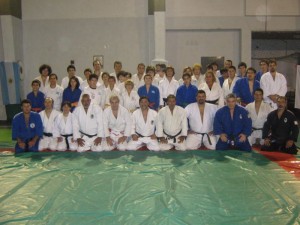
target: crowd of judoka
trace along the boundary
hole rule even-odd
[[[117,60],[114,64],[115,72],[110,74],[101,71],[101,62],[97,60],[93,62],[94,72],[89,68],[84,71],[86,81],[75,75],[76,69],[74,65],[70,65],[67,69],[68,75],[62,79],[62,85],[57,84],[58,76],[52,72],[50,65],[42,65],[40,69],[40,75],[32,81],[32,91],[21,103],[22,111],[14,117],[12,124],[12,138],[16,141],[15,152],[37,151],[50,150],[64,151],[68,150],[82,152],[88,151],[137,150],[144,146],[150,151],[162,151],[174,149],[182,151],[198,149],[202,146],[211,150],[218,150],[237,149],[250,152],[253,145],[261,146],[261,150],[270,151],[280,151],[292,154],[297,154],[296,144],[299,132],[297,119],[293,113],[287,109],[287,99],[285,95],[287,91],[286,78],[275,70],[277,65],[275,60],[264,60],[260,61],[261,69],[257,74],[255,69],[243,63],[238,64],[239,74],[236,74],[236,69],[230,60],[226,60],[222,69],[218,71],[215,63],[208,65],[205,74],[201,74],[201,65],[197,64],[192,67],[184,68],[182,76],[178,82],[174,77],[175,71],[173,67],[160,64],[155,68],[150,66],[146,69],[144,64],[140,63],[137,68],[137,74],[132,75],[122,70],[122,63]]]

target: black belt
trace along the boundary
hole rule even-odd
[[[206,100],[205,102],[213,104],[216,104],[217,103],[219,99],[215,99],[217,100]]]
[[[163,133],[167,136],[168,139],[173,139],[173,143],[176,143],[176,137],[181,134],[181,130],[182,131],[181,129],[176,135],[171,135],[167,134],[163,129]]]
[[[140,137],[151,137],[149,136],[144,136],[137,132],[134,132]]]
[[[81,131],[78,131],[85,136],[86,136],[90,138],[97,136],[97,134],[91,135],[85,133]]]
[[[201,144],[202,146],[203,142],[203,139],[205,135],[207,136],[209,144],[212,145],[212,143],[210,137],[208,133],[199,133],[194,131],[194,133],[202,135]]]
[[[53,135],[54,134],[50,133],[43,132],[43,135],[47,137],[53,137]]]
[[[263,130],[263,128],[256,128],[252,127],[252,132],[251,133],[253,133],[255,131],[259,130]]]
[[[66,146],[67,144],[67,148],[69,151],[70,146],[69,145],[68,137],[73,136],[73,134],[67,134],[63,135],[60,135],[65,138]]]

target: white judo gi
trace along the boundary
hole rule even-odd
[[[132,76],[132,80],[134,84],[134,90],[136,90],[136,92],[139,88],[140,87],[144,85],[145,85],[144,78],[144,74],[140,80],[137,74],[135,74]]]
[[[170,110],[169,106],[166,106],[159,110],[157,118],[156,129],[156,136],[159,137],[164,137],[168,140],[168,144],[160,143],[159,142],[160,149],[163,150],[170,150],[174,145],[176,150],[182,150],[182,151],[186,150],[186,148],[185,139],[182,143],[178,143],[179,141],[179,136],[187,136],[187,121],[186,112],[183,108],[179,106],[175,106],[173,110],[173,115]]]
[[[205,82],[205,74],[200,74],[198,80],[195,75],[192,75],[192,84],[198,87],[200,85]]]
[[[61,111],[61,106],[63,93],[64,89],[60,86],[58,85],[57,84],[55,88],[51,88],[50,86],[45,87],[44,94],[45,94],[45,98],[49,97],[53,99],[54,102],[53,107],[55,110],[60,111]]]
[[[55,121],[60,112],[54,109],[53,108],[48,119],[45,110],[42,111],[38,114],[40,114],[43,125],[43,132],[44,134],[42,139],[40,139],[39,146],[39,151],[45,149],[47,149],[56,150],[57,144],[56,140],[53,135]]]
[[[100,106],[95,104],[91,103],[87,111],[86,113],[84,109],[84,108],[85,107],[81,106],[76,107],[73,113],[73,137],[76,141],[78,138],[82,138],[85,141],[83,146],[78,146],[78,151],[80,152],[87,151],[91,149],[93,151],[102,151],[102,143],[97,146],[94,144],[94,140],[98,137],[104,138],[103,127],[103,112]]]
[[[250,103],[245,107],[249,113],[250,116],[252,121],[252,129],[253,129],[251,134],[248,138],[250,145],[251,145],[255,144],[257,139],[259,138],[261,146],[264,142],[264,140],[262,138],[262,129],[267,119],[268,114],[273,110],[269,104],[264,102],[261,103],[258,114],[256,113],[255,106],[255,102],[251,102],[253,103]]]
[[[178,81],[173,77],[171,81],[169,82],[170,81],[166,78],[160,81],[159,83],[160,101],[160,105],[163,106],[164,106],[164,99],[166,100],[167,96],[171,94],[176,96],[177,88],[178,90],[179,85]]]
[[[221,86],[216,82],[214,82],[212,88],[210,89],[207,84],[206,82],[199,85],[198,89],[200,90],[204,90],[206,94],[206,101],[213,101],[218,100],[217,103],[218,106],[220,107],[224,106],[224,99],[223,90]]]
[[[273,78],[270,72],[266,72],[268,73],[263,74],[260,81],[260,87],[263,89],[264,93],[264,100],[265,102],[270,104],[273,109],[277,109],[277,103],[275,103],[267,96],[271,95],[275,95],[276,94],[280,96],[285,96],[287,92],[287,83],[286,79],[283,74],[276,72],[275,81]]]
[[[192,103],[188,105],[185,109],[187,114],[187,117],[189,122],[190,130],[196,133],[192,134],[188,134],[186,141],[186,145],[187,149],[198,149],[201,145],[203,141],[203,143],[205,147],[212,150],[215,149],[216,143],[216,136],[207,134],[213,131],[213,127],[214,117],[216,112],[218,108],[217,106],[209,103],[205,103],[203,119],[203,121],[202,122],[199,107],[197,101],[196,103]]]
[[[137,92],[138,91],[132,90],[129,95],[127,91],[122,92],[120,98],[120,105],[121,105],[127,109],[128,111],[132,113],[134,111],[138,108],[139,108],[139,98],[140,98]]]
[[[229,88],[229,78],[225,80],[222,87],[223,91],[223,95],[225,99],[227,95],[233,93],[233,89],[237,80],[241,78],[238,77],[236,75],[232,82]]]
[[[105,97],[106,95],[105,104],[106,108],[108,106],[110,106],[110,100],[109,100],[111,96],[115,95],[119,97],[120,93],[120,90],[115,86],[114,87],[111,91],[110,87],[107,87],[105,90]]]
[[[160,150],[159,145],[157,139],[151,139],[151,137],[150,136],[154,134],[156,121],[157,113],[156,111],[149,108],[148,111],[147,117],[147,121],[145,123],[141,109],[138,109],[132,113],[132,124],[131,135],[135,134],[139,136],[138,140],[136,141],[131,140],[128,144],[128,150],[136,150],[145,145],[146,145],[149,150],[158,151]]]
[[[106,141],[104,142],[103,143],[103,149],[106,150],[112,150],[117,147],[119,150],[124,151],[127,149],[127,140],[126,140],[122,143],[118,144],[118,139],[124,136],[129,137],[131,136],[131,128],[132,130],[131,123],[131,115],[127,109],[120,105],[119,106],[117,118],[114,116],[111,107],[106,108],[103,113],[103,120],[104,134],[105,138],[110,137],[113,141],[113,145],[109,146]]]
[[[89,95],[91,100],[91,104],[95,104],[101,106],[99,107],[104,108],[106,99],[106,93],[104,85],[100,85],[100,86],[94,89],[90,87],[89,86],[84,89],[84,91],[82,91],[78,104],[80,106],[82,105],[81,101],[82,97],[84,94],[88,94]]]
[[[50,84],[49,83],[49,77],[48,75],[45,82],[45,86],[42,80],[41,76],[37,76],[39,77],[34,78],[34,80],[39,80],[41,83],[39,90],[40,91],[44,93],[45,95],[45,89],[47,86],[48,88]]]

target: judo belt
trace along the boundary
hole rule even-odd
[[[134,132],[140,137],[151,137],[149,136],[144,136],[137,132]]]
[[[255,131],[259,130],[263,130],[263,128],[256,128],[252,127],[252,133]]]
[[[97,134],[91,135],[85,133],[81,131],[79,131],[81,134],[90,138],[97,136]]]
[[[207,100],[205,102],[213,104],[217,104],[217,103],[219,99],[215,99],[217,100],[209,100],[211,101]]]
[[[180,136],[180,134],[182,130],[180,130],[177,134],[173,135],[174,136],[167,134],[163,129],[163,133],[167,136],[167,139],[173,139],[173,143],[176,143],[176,138],[179,134]]]
[[[208,133],[199,133],[194,131],[194,133],[202,135],[201,144],[202,146],[203,142],[203,139],[205,135],[207,136],[209,144],[212,145],[212,143],[210,137]]]
[[[48,133],[44,132],[43,135],[47,137],[53,137],[53,134],[52,133]]]
[[[65,138],[66,146],[67,144],[67,149],[70,149],[69,140],[68,142],[68,137],[70,137],[74,135],[72,134],[67,134],[63,135],[60,135]]]

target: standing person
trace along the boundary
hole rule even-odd
[[[145,85],[141,86],[138,90],[138,93],[140,97],[144,96],[148,97],[149,102],[149,106],[151,109],[158,110],[160,101],[160,94],[159,90],[156,86],[152,85],[152,79],[151,75],[147,74],[144,77],[144,81]]]
[[[114,95],[120,96],[118,95],[120,95],[120,91],[116,86],[116,78],[112,76],[110,76],[108,80],[109,85],[105,90],[105,94],[106,98],[105,103],[105,107],[111,106],[110,105],[110,97]]]
[[[220,84],[221,87],[223,87],[223,84],[226,79],[228,79],[229,75],[228,74],[228,69],[224,68],[223,67],[220,71],[221,76],[219,77],[218,77]]]
[[[104,135],[103,130],[103,112],[100,106],[91,102],[90,94],[83,94],[81,100],[81,105],[76,108],[73,113],[73,138],[77,141],[78,147],[78,152],[82,152],[90,150],[95,151],[102,151],[103,149],[101,143]]]
[[[28,152],[37,152],[40,138],[43,136],[43,125],[39,114],[31,111],[31,102],[26,99],[21,101],[22,112],[15,115],[12,122],[12,140],[17,140],[15,147],[15,153]]]
[[[205,75],[205,82],[203,83],[199,86],[199,90],[203,90],[205,92],[206,96],[206,102],[217,105],[221,107],[224,106],[224,100],[223,91],[220,85],[216,82],[216,78],[213,73],[213,72],[208,71]]]
[[[206,102],[206,94],[204,90],[199,90],[196,96],[197,102],[189,104],[185,109],[190,129],[187,136],[186,143],[187,149],[193,149],[191,150],[198,149],[203,143],[207,149],[214,150],[216,146],[216,138],[213,133],[213,123],[215,114],[217,110],[217,106]]]
[[[80,87],[80,89],[82,92],[85,88],[86,86],[87,88],[88,84],[89,77],[92,73],[91,69],[87,68],[84,70],[84,75],[86,79],[81,83],[79,89]],[[102,78],[101,79],[102,81]]]
[[[166,106],[159,110],[157,118],[156,131],[156,135],[159,140],[159,145],[161,150],[170,150],[174,145],[176,150],[186,151],[185,139],[187,135],[187,121],[186,114],[185,110],[181,107],[176,105],[176,99],[175,95],[169,95],[166,100],[167,104]]]
[[[104,136],[106,140],[103,145],[103,149],[109,151],[115,148],[124,152],[127,148],[127,139],[131,134],[131,115],[128,110],[119,104],[120,103],[119,96],[114,95],[109,98],[110,106],[104,110],[103,115]]]
[[[233,89],[237,80],[239,79],[241,79],[236,76],[236,68],[234,66],[230,66],[232,67],[229,67],[228,71],[229,77],[224,81],[223,85],[222,89],[223,87],[223,96],[225,97],[230,94],[233,93]]]
[[[71,104],[71,112],[73,112],[76,106],[77,108],[78,104],[81,94],[82,91],[79,88],[79,81],[77,77],[71,77],[69,81],[68,87],[65,90],[64,88],[62,102],[69,101]]]
[[[263,126],[267,119],[268,114],[272,111],[272,109],[268,103],[263,102],[263,91],[260,87],[254,91],[254,102],[250,103],[245,107],[248,111],[252,121],[252,132],[250,136],[248,138],[250,145],[257,144],[258,144],[262,145],[263,143],[262,134]]]
[[[257,72],[255,77],[255,81],[256,80],[260,82],[260,80],[263,74],[267,73],[269,68],[269,61],[266,59],[262,59],[262,61],[261,59],[259,63],[260,69],[261,70]]]
[[[145,72],[145,64],[141,63],[139,63],[137,67],[137,74],[134,74],[132,77],[132,81],[134,82],[134,86],[136,90],[137,90],[145,84],[144,80]]]
[[[103,72],[101,72],[102,66],[101,62],[99,62],[101,61],[97,59],[93,61],[94,74],[95,74],[101,79],[98,79],[101,84],[102,82],[101,76]],[[92,75],[92,72],[91,73]]]
[[[46,64],[44,64],[40,66],[39,70],[40,76],[39,76],[33,79],[35,80],[39,80],[41,82],[40,89],[41,92],[45,93],[44,89],[50,85],[49,82],[49,76],[52,72],[52,70],[50,66]]]
[[[76,74],[76,69],[74,65],[69,65],[67,68],[67,70],[68,76],[67,76],[62,79],[61,86],[63,89],[67,88],[69,83],[69,79],[72,77],[77,77],[79,81],[80,85],[83,81],[82,78],[78,76],[74,75]]]
[[[191,75],[188,73],[186,73],[182,75],[183,83],[184,81],[183,85],[179,86],[178,90],[177,88],[176,99],[176,103],[177,105],[182,107],[185,108],[188,104],[196,102],[196,95],[198,90],[197,87],[191,84]]]
[[[278,151],[290,154],[297,154],[297,148],[295,144],[297,142],[299,131],[297,119],[295,115],[290,111],[286,109],[287,103],[287,97],[280,96],[277,100],[277,105],[278,105],[277,109],[273,111],[269,114],[265,123],[263,127],[263,133],[262,138],[264,139],[264,143],[260,150],[267,151]]]
[[[277,66],[277,62],[274,60],[270,60],[269,63],[269,72],[265,73],[261,78],[260,83],[261,88],[264,90],[264,101],[270,104],[273,109],[277,109],[277,98],[280,96],[285,96],[287,92],[287,83],[286,79],[284,75],[276,71]]]
[[[53,136],[56,140],[56,149],[59,151],[71,150],[74,151],[76,150],[78,146],[76,142],[73,138],[73,119],[71,111],[71,102],[65,101],[62,104],[62,113],[59,114],[56,118],[54,123]]]
[[[48,149],[52,150],[56,150],[57,144],[55,138],[53,138],[54,124],[57,117],[60,113],[56,110],[53,108],[54,102],[52,98],[47,97],[45,100],[44,105],[45,103],[45,109],[39,113],[41,117],[43,125],[43,137],[40,141],[39,146],[39,151],[45,150]]]
[[[257,81],[255,79],[256,70],[254,68],[250,67],[247,70],[247,77],[242,78],[236,81],[235,86],[234,84],[233,92],[240,100],[242,106],[245,106],[250,103],[254,101],[254,93],[256,89],[260,88],[260,83]]]
[[[125,81],[128,80],[127,76],[127,72],[122,70],[123,71],[120,71],[117,75],[118,84],[116,85],[117,89],[119,89],[120,94],[125,91]]]
[[[109,76],[115,76],[113,77],[117,78],[117,74],[122,70],[122,62],[120,61],[115,61],[114,64],[114,73],[113,71],[110,75],[109,73]]]
[[[193,81],[192,83],[197,87],[198,87],[203,83],[205,82],[205,75],[201,73],[202,66],[201,65],[196,63],[196,64],[193,65],[193,70],[192,81]]]
[[[244,107],[237,105],[237,100],[235,94],[229,94],[226,98],[227,105],[223,107],[217,111],[214,120],[213,131],[215,135],[219,135],[219,137],[216,146],[216,150],[226,150],[236,148],[240,150],[249,152],[251,151],[251,147],[247,138],[247,137],[251,135],[252,127],[252,123],[247,111]]]
[[[160,106],[164,106],[166,103],[167,97],[170,95],[176,95],[177,90],[179,86],[179,85],[178,81],[174,79],[175,72],[174,68],[172,66],[168,66],[166,69],[166,77],[162,80],[159,83],[160,101]]]
[[[231,60],[228,59],[224,61],[224,67],[223,68],[228,70],[229,68],[229,67],[233,66],[233,64],[232,60]],[[219,79],[222,75],[221,70],[217,71],[217,74],[216,74]],[[223,85],[221,84],[220,84],[221,86]]]
[[[166,69],[166,65],[164,64],[158,64],[160,65],[159,68],[160,66],[159,70],[156,70],[156,72],[155,77],[153,81],[153,85],[157,86],[158,87],[160,81],[164,79],[165,77]],[[148,73],[147,71],[146,69],[146,73]]]
[[[43,110],[44,108],[44,102],[45,96],[43,92],[39,91],[40,86],[41,82],[38,80],[33,80],[31,85],[32,87],[32,92],[31,92],[27,95],[27,99],[30,100],[31,104],[31,110],[34,112],[39,112]]]
[[[188,66],[189,67],[184,67],[182,74],[190,74],[191,78],[191,84],[197,87],[197,80],[191,76],[193,76],[192,68]],[[179,82],[179,86],[183,85],[184,83],[183,78],[182,80],[182,76],[178,81]]]
[[[126,91],[122,92],[121,95],[120,100],[120,104],[126,108],[129,112],[133,113],[139,106],[139,97],[138,93],[134,90],[134,84],[131,80],[127,80],[126,82],[125,80],[125,87]]]
[[[247,69],[247,64],[244,62],[240,62],[238,65],[238,71],[239,69],[238,77],[241,78],[245,78],[247,75],[247,71],[246,73]]]
[[[45,95],[46,99],[48,97],[54,100],[54,104],[53,106],[55,110],[60,111],[61,107],[62,98],[63,92],[63,88],[57,84],[57,80],[58,78],[56,74],[53,73],[49,75],[49,78],[50,86],[46,87],[45,90]]]
[[[136,150],[142,147],[142,146],[146,145],[149,150],[154,151],[158,151],[160,150],[156,135],[155,134],[155,128],[157,113],[156,111],[149,108],[149,101],[147,97],[144,96],[139,99],[140,108],[133,112],[132,117],[132,126],[131,135],[132,139],[128,144],[128,150]]]

